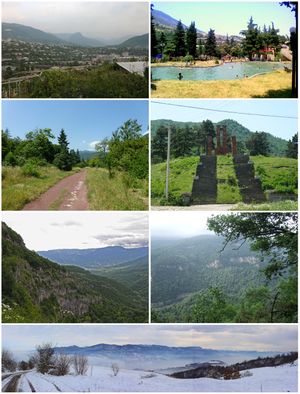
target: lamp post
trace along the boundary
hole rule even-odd
[[[298,97],[298,84],[297,65],[298,52],[297,45],[297,31],[295,27],[291,27],[290,30],[290,43],[292,54],[292,97]]]

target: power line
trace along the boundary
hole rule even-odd
[[[294,119],[298,119],[297,117],[291,116],[277,115],[273,115],[257,113],[240,112],[234,111],[216,109],[201,107],[186,105],[181,104],[165,103],[167,102],[150,101],[153,103],[164,105],[179,107],[194,109],[209,111],[216,112],[226,113],[243,115],[254,116],[268,117],[275,118]]]

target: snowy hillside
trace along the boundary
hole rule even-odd
[[[182,391],[191,392],[288,392],[297,392],[297,381],[298,369],[297,365],[286,364],[278,367],[270,367],[255,369],[251,369],[252,376],[244,377],[234,380],[219,380],[206,378],[194,379],[177,379],[155,373],[145,371],[127,370],[121,370],[115,377],[111,368],[94,366],[89,369],[87,376],[61,376],[43,375],[32,371],[23,374],[18,381],[17,386],[17,391],[30,392],[34,391],[41,392],[55,392],[59,391],[66,392],[142,392],[178,392]],[[4,385],[2,385],[3,391],[5,391]],[[7,379],[5,381],[7,385]]]

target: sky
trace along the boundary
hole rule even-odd
[[[55,346],[68,346],[72,345],[83,346],[89,346],[101,343],[124,345],[125,344],[153,344],[171,346],[199,346],[214,349],[288,352],[297,350],[297,325],[180,325],[64,325],[29,325],[24,324],[20,325],[3,325],[2,329],[3,347],[16,351],[33,350],[35,346],[49,341]]]
[[[247,23],[252,15],[255,23],[262,27],[265,23],[268,27],[273,21],[276,29],[280,29],[279,35],[289,35],[289,31],[290,27],[295,26],[295,19],[294,15],[288,8],[279,6],[279,2],[261,1],[263,2],[251,2],[247,1],[239,2],[189,2],[154,2],[154,9],[161,11],[178,20],[180,19],[185,25],[189,26],[191,22],[195,20],[196,28],[207,33],[211,29],[215,30],[215,34],[227,35],[239,35],[240,31],[247,28]]]
[[[148,242],[148,214],[143,212],[78,212],[75,215],[71,212],[16,212],[11,211],[2,213],[2,220],[22,237],[27,248],[31,250],[36,250],[66,249],[75,248],[79,249],[96,248],[110,246],[137,247],[147,246]]]
[[[110,42],[117,39],[122,38],[121,41],[130,37],[147,33],[149,30],[149,7],[148,3],[142,2],[129,2],[124,1],[120,2],[116,1],[112,2],[102,1],[58,1],[54,2],[42,1],[2,2],[2,21],[12,23],[17,23],[33,27],[49,33],[72,33],[79,32],[88,37]]]
[[[127,119],[136,119],[142,127],[142,134],[148,131],[148,102],[145,100],[40,100],[7,100],[2,102],[2,129],[8,129],[13,137],[24,138],[27,133],[38,128],[51,128],[56,138],[63,127],[69,139],[71,149],[88,150],[94,150],[95,143],[106,137],[110,137],[114,131],[124,123]]]
[[[197,236],[201,234],[214,234],[207,229],[207,219],[212,216],[213,212],[189,211],[181,212],[183,211],[172,212],[152,211],[150,219],[151,236],[161,238],[167,237],[168,238],[187,238]],[[223,212],[218,212],[218,214],[227,214],[229,213]]]
[[[227,119],[231,119],[235,120],[253,132],[258,131],[262,131],[267,132],[275,136],[288,140],[297,132],[298,126],[297,100],[260,99],[242,100],[172,100],[160,100],[160,102],[198,107],[228,111],[244,112],[248,113],[286,116],[294,118],[292,119],[235,114],[187,108],[158,104],[156,100],[151,102],[151,119],[171,119],[177,121],[189,121],[200,122],[204,120],[209,119],[214,122],[218,122]]]

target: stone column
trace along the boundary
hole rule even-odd
[[[217,126],[216,132],[217,134],[217,143],[216,150],[216,154],[220,154],[221,141],[220,138],[220,126]]]
[[[231,141],[232,155],[235,156],[237,155],[237,143],[236,136],[232,136]]]
[[[227,130],[226,126],[224,126],[222,127],[223,133],[223,147],[222,152],[225,156],[227,153]]]
[[[207,139],[207,155],[211,156],[212,154],[212,150],[213,146],[212,141],[213,143],[212,136],[208,136]]]

